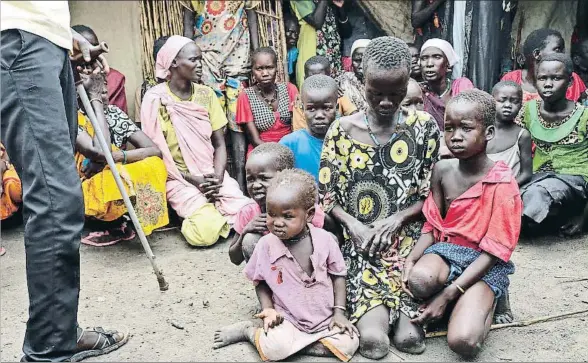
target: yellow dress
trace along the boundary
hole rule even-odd
[[[136,212],[145,234],[150,235],[153,230],[165,226],[169,223],[165,186],[167,177],[167,171],[161,158],[153,156],[137,162],[123,165],[119,163],[117,167]],[[76,153],[76,162],[82,183],[86,216],[95,218],[104,221],[113,221],[127,213],[121,194],[117,186],[111,171],[108,166],[101,172],[86,180],[81,172],[81,168],[85,159],[80,153]],[[90,136],[94,137],[94,130],[91,123],[82,113],[78,111],[78,122],[80,130],[87,132]],[[113,144],[113,150],[118,150],[117,146]],[[109,118],[109,128],[111,126]]]

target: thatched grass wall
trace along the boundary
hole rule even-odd
[[[356,0],[365,12],[373,21],[378,26],[389,35],[395,36],[405,41],[409,42],[413,40],[413,32],[411,24],[411,1],[407,0],[390,0],[386,1],[376,0]]]

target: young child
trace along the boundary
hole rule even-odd
[[[308,130],[304,128],[285,136],[279,143],[288,147],[294,153],[295,167],[306,171],[312,175],[318,183],[318,175],[321,152],[325,135],[331,124],[336,118],[338,84],[332,77],[318,74],[307,78],[303,84],[301,92],[304,109],[304,116],[308,123]]]
[[[488,334],[497,298],[506,293],[509,285],[508,275],[514,273],[514,265],[509,260],[518,241],[521,223],[522,204],[518,186],[508,166],[500,161],[495,163],[486,156],[486,143],[494,137],[495,102],[491,95],[479,90],[467,90],[457,95],[448,102],[445,118],[445,140],[455,159],[440,161],[434,166],[430,191],[422,210],[426,220],[421,236],[406,260],[402,277],[402,288],[418,300],[427,301],[425,308],[412,322],[421,325],[442,317],[448,306],[455,304],[449,320],[447,339],[450,349],[466,358],[476,356]]]
[[[517,182],[521,186],[529,181],[532,176],[532,159],[531,150],[532,146],[530,133],[521,127],[516,125],[514,121],[520,110],[522,105],[522,87],[513,81],[500,81],[493,87],[492,94],[496,102],[495,137],[488,142],[486,151],[489,158],[494,161],[503,161],[510,167]]]
[[[248,341],[256,347],[262,360],[280,361],[298,352],[320,356],[335,356],[343,361],[350,360],[359,346],[358,331],[345,316],[346,292],[346,267],[338,244],[331,234],[310,224],[313,218],[318,195],[316,183],[309,173],[295,169],[278,172],[267,191],[267,225],[271,233],[261,238],[244,270],[245,276],[253,282],[263,311],[255,316],[263,321],[245,321],[223,328],[215,333],[214,342],[215,349],[242,341]]]
[[[331,66],[327,57],[321,56],[312,56],[305,64],[304,71],[305,69],[305,83],[307,78],[316,75],[322,75],[331,76]],[[294,104],[293,115],[293,131],[304,129],[308,129],[307,119],[305,118],[304,107],[301,95],[299,94]],[[343,95],[341,91],[338,89],[338,96],[336,109],[338,116],[344,115],[345,116],[353,114],[358,112],[357,108],[350,100],[347,96]]]
[[[520,116],[520,122],[530,133],[535,146],[533,161],[533,177],[521,190],[524,207],[523,214],[523,232],[536,234],[560,233],[567,236],[578,234],[588,227],[588,108],[572,101],[566,96],[573,80],[571,59],[567,55],[554,53],[543,56],[537,65],[536,84],[541,100],[533,100],[526,102]]]
[[[232,263],[239,266],[244,260],[248,261],[261,237],[269,232],[266,225],[267,218],[266,209],[266,195],[269,184],[279,171],[294,168],[294,155],[287,147],[277,143],[265,143],[253,149],[246,163],[246,181],[248,193],[253,202],[244,206],[237,214],[233,227],[236,233],[229,249],[229,255]],[[312,223],[318,228],[322,228],[324,224],[324,214],[320,208],[316,208]]]
[[[421,88],[417,81],[413,78],[410,78],[407,89],[407,93],[401,104],[402,108],[407,113],[417,111],[424,111],[424,106],[423,93]]]

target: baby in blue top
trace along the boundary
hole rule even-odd
[[[331,124],[335,119],[338,106],[337,102],[338,98],[338,85],[334,79],[326,75],[318,74],[305,79],[301,92],[304,109],[304,114],[308,124],[308,130],[302,129],[285,136],[280,140],[280,144],[284,145],[291,149],[295,157],[295,167],[306,171],[312,175],[318,183],[318,176],[320,157],[324,138]]]

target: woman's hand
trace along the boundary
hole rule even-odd
[[[411,320],[412,323],[417,324],[421,326],[429,322],[438,320],[443,317],[446,310],[448,304],[451,300],[445,293],[445,289],[438,294],[430,301],[426,304],[422,306],[422,308],[420,316],[416,318]]]
[[[370,240],[364,242],[365,245],[361,247],[367,251],[370,258],[379,254],[392,247],[394,240],[404,223],[402,217],[398,214],[394,214],[388,218],[377,221],[372,225],[373,233]]]
[[[357,220],[347,226],[347,230],[352,240],[359,252],[363,253],[363,247],[368,240],[370,239],[373,234],[373,231],[371,227],[364,224]]]
[[[92,177],[100,172],[105,168],[106,164],[104,163],[98,162],[88,159],[85,159],[90,161],[86,163],[82,166],[81,171],[87,179],[91,178]]]
[[[272,308],[268,308],[257,314],[254,317],[258,318],[263,320],[263,324],[264,332],[267,333],[269,329],[276,327],[282,323],[284,319],[276,310]]]
[[[354,334],[359,337],[359,332],[357,328],[347,319],[342,310],[338,309],[335,309],[333,317],[329,325],[329,329],[332,330],[335,326],[341,329],[343,333],[347,332],[352,338]]]
[[[249,222],[245,228],[243,232],[243,234],[251,233],[262,234],[263,234],[268,231],[267,224],[267,215],[266,213],[262,213]]]
[[[206,197],[209,202],[213,203],[217,201],[220,196],[218,192],[221,186],[210,181],[211,178],[206,179],[211,175],[207,174],[202,176],[184,175],[184,178],[190,183],[198,188],[201,193]]]

